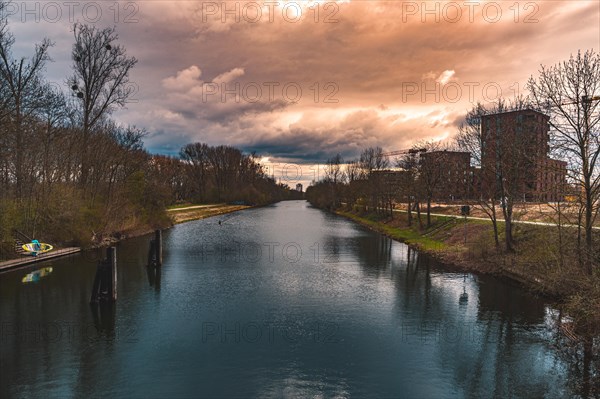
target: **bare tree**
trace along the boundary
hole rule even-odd
[[[190,143],[183,147],[180,152],[180,157],[187,165],[186,170],[188,171],[190,184],[194,186],[195,190],[195,194],[197,198],[204,198],[208,173],[208,167],[209,163],[208,156],[209,146],[204,143]]]
[[[377,212],[379,202],[382,198],[381,193],[381,174],[377,173],[384,170],[389,166],[389,162],[386,156],[384,155],[381,147],[370,147],[363,151],[360,156],[359,163],[363,174],[368,183],[367,194],[371,200],[371,205]]]
[[[41,184],[41,191],[40,200],[45,202],[59,174],[58,172],[62,166],[56,161],[60,158],[58,153],[63,151],[60,147],[62,144],[61,140],[57,140],[60,134],[68,124],[68,116],[70,111],[63,93],[55,89],[48,85],[43,92],[42,104],[38,113],[39,125],[37,141],[40,153],[39,160],[40,163],[37,174],[38,176],[36,180]]]
[[[408,151],[408,152],[396,160],[396,166],[401,169],[400,174],[401,172],[399,195],[407,202],[407,215],[408,225],[412,227],[412,214],[413,210],[419,210],[418,220],[421,227],[420,211],[420,207],[419,203],[420,199],[420,194],[417,182],[419,171],[419,151]]]
[[[89,140],[92,130],[101,120],[105,115],[109,114],[117,107],[123,107],[134,92],[134,86],[130,84],[129,77],[130,69],[138,62],[135,58],[127,56],[124,47],[115,43],[119,39],[114,27],[100,30],[95,27],[82,24],[74,24],[74,31],[75,42],[72,49],[73,68],[74,74],[69,82],[74,93],[80,100],[80,108],[82,132],[81,170],[80,183],[82,187],[86,187],[89,171],[88,154]]]
[[[31,121],[35,114],[43,104],[44,85],[42,75],[46,62],[50,60],[48,49],[52,44],[47,38],[36,46],[33,56],[29,59],[24,57],[17,59],[13,57],[12,49],[15,39],[8,29],[6,21],[0,21],[0,82],[3,93],[0,97],[5,115],[5,127],[14,144],[14,166],[15,192],[17,198],[21,198],[24,185],[25,176],[24,166],[25,146],[27,142],[26,135],[29,130],[25,125]]]
[[[464,121],[460,126],[456,141],[458,147],[471,153],[473,164],[480,167],[476,176],[479,194],[478,203],[483,212],[490,218],[493,226],[495,244],[499,247],[498,228],[498,206],[500,206],[505,221],[505,246],[507,251],[512,251],[514,243],[513,234],[513,212],[515,202],[519,201],[527,191],[527,178],[536,168],[535,162],[536,157],[546,156],[546,154],[536,154],[531,151],[533,139],[528,132],[532,132],[533,126],[526,121],[519,122],[519,115],[509,116],[499,116],[505,112],[529,109],[529,105],[525,99],[517,98],[511,102],[507,102],[501,99],[496,103],[487,108],[480,104],[476,104],[467,114]],[[484,126],[482,121],[487,115],[491,126]]]
[[[416,144],[413,148],[415,152],[422,149],[426,150],[424,155],[420,157],[418,164],[418,183],[425,197],[426,203],[426,228],[431,227],[431,203],[435,193],[438,189],[439,184],[441,184],[444,171],[447,166],[442,162],[445,160],[438,156],[426,156],[426,155],[443,149],[444,148],[440,142],[428,141],[424,141]]]
[[[355,160],[352,160],[345,165],[345,169],[344,171],[348,184],[345,188],[345,198],[350,210],[354,204],[355,205],[357,201],[361,194],[361,188],[365,182],[359,162]]]
[[[481,103],[477,103],[472,109],[467,112],[465,119],[461,124],[455,140],[458,148],[471,153],[471,164],[478,169],[475,178],[477,182],[470,182],[471,184],[476,183],[479,194],[477,198],[479,206],[485,214],[489,217],[492,224],[495,244],[497,248],[500,246],[497,215],[498,215],[498,205],[496,187],[493,183],[496,179],[494,171],[488,168],[482,168],[482,154],[483,140],[481,124],[481,117],[486,114],[490,113]]]
[[[585,266],[588,274],[592,275],[593,233],[593,225],[598,209],[598,200],[600,196],[600,177],[598,161],[600,154],[600,109],[599,105],[600,85],[600,55],[589,49],[584,54],[580,51],[568,60],[550,67],[541,66],[536,80],[532,75],[527,85],[533,100],[538,107],[546,109],[550,116],[551,134],[555,147],[569,163],[570,179],[582,188],[582,210],[584,215],[583,226],[585,234]]]
[[[339,193],[341,186],[345,183],[346,177],[343,167],[344,161],[341,155],[339,153],[334,156],[326,161],[325,172],[325,179],[331,186],[333,206],[335,209],[339,204]]]
[[[345,179],[345,173],[343,168],[344,161],[342,157],[339,153],[326,161],[325,172],[325,179],[329,180],[335,184],[340,183],[344,183]]]

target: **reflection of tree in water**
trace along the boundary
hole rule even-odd
[[[566,391],[563,363],[541,335],[545,329],[544,322],[544,303],[521,289],[484,276],[480,281],[478,292],[478,307],[473,324],[466,329],[460,340],[439,340],[439,354],[442,362],[453,362],[454,377],[469,397],[509,397],[526,395],[528,397],[559,397],[570,396]]]
[[[387,237],[380,235],[368,234],[370,235],[360,235],[348,237],[343,237],[332,235],[326,237],[324,241],[323,254],[325,257],[333,262],[342,262],[347,259],[354,261],[358,260],[366,275],[389,275],[389,268],[392,257],[392,247],[393,241]]]
[[[452,275],[434,259],[380,235],[365,235],[353,237],[328,237],[324,247],[326,254],[343,262],[345,257],[359,259],[362,272],[367,276],[374,276],[391,280],[396,288],[395,312],[410,315],[410,322],[403,316],[398,318],[398,331],[408,326],[409,341],[420,346],[425,358],[431,354],[438,359],[436,366],[446,370],[467,397],[570,397],[576,394],[586,398],[598,397],[597,366],[593,351],[585,351],[583,343],[559,355],[546,339],[546,302],[517,286],[490,276],[476,276],[477,284],[459,274],[455,281],[437,278]],[[459,336],[454,340],[451,329],[460,329]]]
[[[569,377],[569,385],[573,392],[585,399],[590,398],[600,398],[600,360],[599,337],[588,337],[590,336],[579,337],[577,341],[567,337],[557,328],[554,341],[554,345],[560,356],[568,365],[567,373]],[[562,315],[559,312],[556,322],[559,326]]]
[[[488,319],[486,330],[491,329],[492,320],[497,319],[499,324],[496,328],[498,329],[497,353],[496,357],[499,367],[502,363],[503,358],[523,357],[519,350],[513,350],[513,344],[522,340],[519,335],[520,330],[515,334],[512,323],[518,324],[521,329],[523,325],[532,327],[544,324],[545,306],[542,300],[536,299],[522,289],[506,284],[494,284],[491,278],[487,278],[485,289],[479,289],[479,310],[478,319],[483,320]],[[595,343],[593,338],[585,338],[577,343],[567,338],[556,328],[554,332],[555,338],[552,346],[558,355],[554,362],[554,367],[562,376],[566,365],[568,388],[571,392],[584,398],[593,398],[600,397],[600,380],[598,370],[598,337]],[[528,372],[515,367],[501,369],[496,367],[496,387],[503,379],[508,387],[512,375],[518,377],[520,373]],[[528,387],[533,395],[537,394],[533,387]],[[558,321],[562,317],[559,312]],[[480,369],[479,363],[475,369]],[[514,362],[515,365],[522,362]]]
[[[449,371],[454,379],[468,397],[506,397],[517,396],[538,397],[569,396],[565,382],[563,362],[538,334],[544,330],[546,304],[523,289],[492,277],[477,276],[477,286],[468,289],[476,296],[468,298],[467,287],[473,285],[463,276],[457,277],[456,281],[442,279],[442,285],[433,283],[438,271],[448,273],[435,260],[403,245],[401,251],[389,247],[382,251],[378,241],[362,239],[355,256],[360,256],[365,273],[372,274],[374,270],[380,275],[392,279],[396,287],[397,311],[410,315],[414,342],[422,345],[423,356],[432,351],[439,360],[438,366]],[[399,317],[400,323],[406,323],[405,318]],[[451,296],[456,293],[455,288],[459,288],[458,296]],[[402,258],[398,259],[399,251]]]
[[[479,303],[478,314],[478,319],[485,319],[492,317],[496,314],[504,315],[512,321],[529,325],[538,325],[544,323],[546,305],[544,301],[535,297],[530,293],[519,287],[490,276],[480,276],[479,279],[480,288],[478,294]]]
[[[344,239],[345,238],[332,235],[330,235],[325,238],[323,246],[321,249],[321,260],[325,263],[338,263],[343,261]]]

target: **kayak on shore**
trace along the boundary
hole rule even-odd
[[[37,240],[33,240],[31,243],[25,244],[22,245],[23,250],[27,252],[33,256],[36,256],[41,253],[45,253],[51,251],[53,248],[53,246],[49,244],[45,243],[41,243]]]

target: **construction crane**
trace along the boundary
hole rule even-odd
[[[591,103],[591,102],[600,100],[600,96],[581,96],[581,99],[580,99],[573,101],[563,102],[559,104],[553,105],[552,105],[548,103],[546,107],[549,108],[557,107],[565,105],[571,105],[581,103]]]
[[[409,154],[414,155],[422,153],[427,152],[427,148],[412,148],[410,149],[399,150],[383,153],[382,155],[386,157],[388,157],[400,155],[404,155]]]

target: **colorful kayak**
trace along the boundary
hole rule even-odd
[[[22,282],[24,283],[35,282],[39,281],[41,278],[46,276],[53,272],[53,268],[51,267],[44,267],[46,268],[39,269],[35,271],[28,274],[22,278]]]
[[[51,251],[53,248],[53,246],[49,244],[43,243],[36,243],[32,242],[27,244],[22,245],[23,250],[30,253],[35,256],[36,255],[40,253],[45,253]]]

